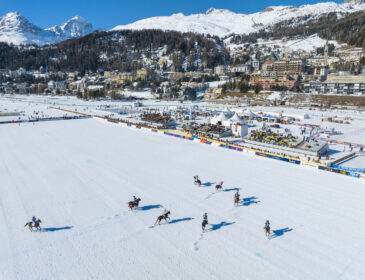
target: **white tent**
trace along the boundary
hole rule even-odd
[[[228,119],[222,111],[217,117],[217,120],[223,122],[228,120]]]
[[[227,107],[226,108],[224,111],[224,113],[225,113],[229,116],[231,116],[235,113],[233,112]]]
[[[243,108],[236,108],[231,111],[233,111],[239,115],[244,115],[245,113],[245,109]]]
[[[217,125],[218,119],[217,121],[218,115],[215,115],[217,116],[213,116],[210,120],[210,123],[215,125],[216,123]]]
[[[245,115],[249,117],[251,119],[258,117],[257,116],[257,115],[253,113],[250,109],[248,109],[245,111]]]
[[[213,117],[211,120],[211,124],[217,124],[219,122],[223,125],[225,125],[226,122],[230,120],[225,116],[223,112],[222,112],[217,116]]]
[[[231,123],[236,124],[241,124],[243,123],[242,119],[238,116],[237,111],[229,120]]]

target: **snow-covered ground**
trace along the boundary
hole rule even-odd
[[[131,96],[139,98],[153,99],[155,98],[152,94],[150,90],[151,89],[146,89],[142,91],[128,91],[122,92],[123,95],[129,97],[127,96]]]
[[[285,51],[297,51],[301,50],[309,52],[321,47],[325,46],[327,42],[316,34],[310,36],[299,39],[287,40],[286,41],[282,40],[272,40],[268,41],[260,40],[258,42],[259,45],[263,45],[273,47],[279,47],[279,48],[284,50]],[[340,46],[337,41],[331,40],[327,43],[336,45],[335,46],[335,47],[339,47]]]
[[[125,127],[94,119],[78,120],[15,125],[11,124],[0,126],[0,148],[0,279],[352,279],[364,279],[365,247],[363,217],[365,213],[363,198],[365,192],[363,180],[258,157],[245,153],[239,153],[138,129]],[[43,231],[32,233],[22,226],[34,215],[42,219]],[[171,223],[153,227],[155,220],[165,207],[171,211]],[[141,197],[141,210],[129,212],[126,204],[134,194]],[[263,227],[266,219],[270,219],[273,232],[270,239],[265,238]],[[208,212],[209,223],[208,230],[203,234],[200,226],[203,212]],[[233,207],[234,188],[240,188],[242,201],[239,207]],[[200,189],[191,182],[197,173],[205,184]],[[224,180],[224,191],[215,191],[215,183]]]

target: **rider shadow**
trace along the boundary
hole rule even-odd
[[[248,206],[252,204],[257,204],[261,202],[257,200],[259,198],[255,197],[246,197],[248,198],[243,198],[241,202],[241,206]]]
[[[186,218],[176,219],[172,220],[169,222],[170,224],[177,223],[185,221],[189,221],[194,219],[195,218],[188,217]]]
[[[57,227],[51,228],[44,228],[40,231],[47,232],[51,232],[63,230],[69,230],[73,228],[73,226],[67,226],[65,227],[61,227],[55,228]]]
[[[230,188],[228,189],[223,189],[222,191],[226,192],[235,191],[239,191],[239,188]]]
[[[139,208],[141,211],[147,211],[153,209],[157,209],[162,207],[162,205],[158,204],[154,205],[149,205],[143,206]]]
[[[286,233],[291,231],[294,229],[288,227],[281,229],[277,230],[273,230],[272,233],[274,233],[270,236],[270,240],[271,239],[282,236]]]
[[[214,183],[215,182],[204,182],[206,183],[202,183],[201,186],[208,187],[212,186]]]
[[[218,224],[211,224],[211,229],[210,227],[209,231],[214,231],[218,230],[223,227],[225,226],[229,226],[230,225],[235,224],[235,222],[228,223],[226,222],[222,222]]]

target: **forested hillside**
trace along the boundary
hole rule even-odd
[[[204,68],[210,68],[229,59],[229,53],[223,46],[221,39],[217,37],[206,36],[192,33],[182,33],[171,31],[166,32],[158,30],[126,31],[102,32],[95,32],[81,38],[73,39],[56,44],[42,47],[35,46],[20,46],[18,47],[4,43],[0,43],[0,68],[16,69],[22,67],[29,69],[37,69],[41,66],[47,65],[49,70],[53,70],[72,71],[77,70],[83,72],[87,70],[95,70],[99,68],[106,70],[133,71],[141,67],[144,60],[150,58],[156,53],[172,61],[178,71],[184,67],[188,70],[196,70]]]
[[[316,34],[325,39],[336,40],[340,42],[359,47],[365,47],[365,12],[357,12],[340,18],[334,13],[327,14],[322,16],[318,19],[308,21],[304,24],[297,25],[297,22],[303,21],[303,18],[294,18],[290,20],[280,22],[269,28],[263,29],[258,32],[247,35],[238,35],[234,36],[233,41],[240,43],[243,42],[256,42],[258,38],[267,39],[271,38],[280,39],[284,37],[291,37],[300,36],[304,37]]]

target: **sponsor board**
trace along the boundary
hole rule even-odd
[[[318,165],[316,165],[304,162],[301,162],[301,165],[304,166],[310,167],[318,169]]]
[[[350,172],[348,172],[348,175],[353,177],[360,178],[360,173]]]
[[[356,172],[361,173],[365,172],[365,169],[361,168],[353,168],[341,166],[342,165],[333,164],[332,167],[338,169],[350,172]]]
[[[300,164],[301,162],[299,160],[291,159],[283,157],[273,155],[259,152],[255,152],[257,153],[255,154],[260,156],[274,159],[295,164]]]

